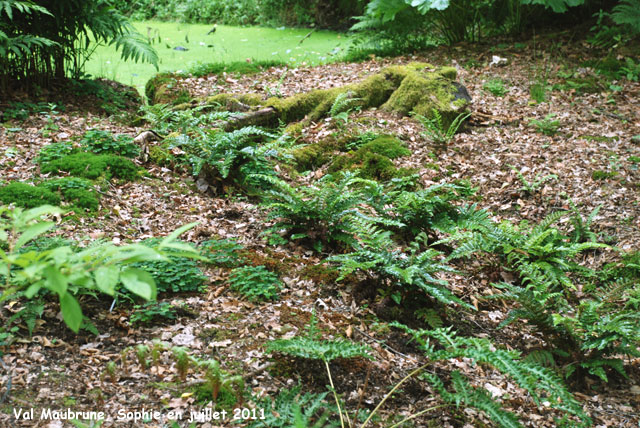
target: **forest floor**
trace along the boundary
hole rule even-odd
[[[169,351],[160,351],[157,364],[145,370],[130,353],[122,365],[122,350],[157,340],[187,348],[194,356],[217,359],[226,372],[242,376],[252,397],[243,406],[261,408],[255,397],[276,396],[279,391],[301,384],[303,392],[325,393],[328,380],[322,363],[267,354],[264,347],[270,340],[302,334],[314,310],[324,337],[346,337],[370,345],[375,359],[336,360],[330,364],[335,387],[352,413],[359,404],[372,409],[392,386],[426,361],[407,336],[386,326],[389,309],[374,299],[363,305],[348,285],[335,281],[335,276],[319,273],[311,267],[324,264],[316,252],[293,245],[270,247],[261,235],[268,225],[266,214],[253,199],[238,197],[212,197],[199,193],[192,177],[147,163],[148,177],[136,182],[111,186],[103,197],[98,215],[60,221],[58,233],[86,244],[100,238],[118,243],[165,235],[183,224],[198,222],[183,238],[191,243],[213,238],[235,238],[253,260],[278,274],[284,285],[277,302],[252,304],[228,290],[228,268],[205,269],[210,284],[205,292],[163,296],[159,298],[186,309],[170,323],[140,327],[129,322],[131,305],[119,304],[110,312],[111,299],[86,299],[81,303],[101,334],[71,333],[59,319],[57,304],[48,304],[31,338],[23,329],[15,342],[1,351],[6,370],[2,374],[3,391],[10,391],[1,405],[0,427],[71,427],[64,421],[38,420],[42,408],[106,412],[106,426],[169,427],[168,411],[185,412],[185,419],[177,425],[187,426],[189,411],[204,408],[193,389],[200,379],[194,371],[182,382]],[[273,69],[258,75],[193,78],[184,83],[194,95],[216,92],[255,92],[266,95],[276,84],[283,96],[353,82],[388,65],[420,61],[457,67],[459,80],[473,97],[471,121],[444,149],[431,146],[419,121],[373,109],[352,113],[349,125],[363,131],[394,134],[406,142],[413,155],[396,160],[397,165],[418,169],[423,185],[467,179],[478,189],[474,202],[499,219],[539,221],[554,211],[571,209],[570,200],[585,216],[601,206],[592,228],[601,240],[627,251],[640,249],[640,119],[638,106],[640,83],[627,80],[610,82],[583,64],[592,54],[584,43],[562,39],[502,45],[463,45],[431,51],[423,55],[289,70]],[[2,181],[30,181],[39,171],[33,161],[42,146],[71,138],[94,128],[135,136],[147,128],[124,125],[121,121],[93,113],[79,100],[53,115],[38,114],[0,129]],[[498,331],[509,310],[502,303],[477,299],[492,292],[489,284],[501,280],[473,263],[457,262],[459,273],[444,275],[457,295],[474,302],[478,311],[450,311],[446,321],[465,334],[489,338],[510,349],[533,350],[545,343],[534,330],[518,322]],[[570,380],[570,387],[597,427],[638,427],[640,422],[640,360],[624,357],[628,379],[612,375],[608,384],[591,377]],[[415,427],[455,427],[492,426],[483,412],[444,405],[423,381],[410,380],[382,408],[376,426],[386,426],[420,410],[435,407],[412,422]],[[554,427],[558,411],[538,405],[507,378],[462,359],[428,366],[431,372],[459,370],[487,389],[527,427]],[[314,142],[340,130],[332,120],[312,124],[304,130],[302,142]],[[119,411],[159,411],[159,418],[148,422],[118,421]],[[618,257],[613,249],[586,254],[584,263],[593,267]],[[544,136],[530,120],[558,120],[557,133]],[[529,182],[554,174],[531,194],[521,190],[523,184],[511,165]],[[228,419],[194,424],[199,427],[246,426],[246,422]],[[546,102],[531,102],[530,84],[545,85]],[[15,419],[14,409],[35,409],[36,421]],[[499,78],[507,92],[497,97],[485,88]],[[327,172],[320,169],[298,180],[315,180]],[[503,65],[491,65],[494,54],[508,61]],[[118,370],[108,375],[107,363],[116,361]]]

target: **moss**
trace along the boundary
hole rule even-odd
[[[617,172],[610,172],[599,170],[597,170],[592,172],[592,179],[595,180],[604,180],[612,178],[614,178],[618,175]]]
[[[353,93],[353,98],[359,98],[358,102],[354,103],[354,107],[370,108],[380,106],[390,99],[408,77],[424,75],[430,77],[423,80],[429,83],[434,82],[448,82],[448,84],[440,83],[436,85],[432,84],[427,89],[423,87],[418,90],[423,97],[425,92],[431,88],[435,88],[441,91],[453,90],[449,80],[442,75],[452,76],[451,70],[436,69],[431,65],[424,63],[413,63],[405,66],[390,66],[356,84],[346,85],[342,87],[320,90],[316,90],[286,98],[270,98],[265,102],[265,106],[272,107],[278,111],[281,120],[287,123],[300,120],[308,115],[310,120],[318,120],[326,116],[336,98],[340,94],[348,91]],[[407,114],[413,109],[409,108],[404,114]],[[449,95],[453,100],[453,95],[449,91]],[[427,70],[426,74],[421,70]],[[451,100],[447,99],[447,103]]]
[[[206,104],[218,104],[227,109],[228,110],[234,110],[234,107],[241,104],[252,106],[257,106],[262,102],[262,98],[257,94],[232,94],[223,93],[211,96],[210,96],[205,99]]]
[[[46,204],[53,205],[60,205],[60,197],[56,194],[46,188],[33,186],[25,183],[13,182],[1,188],[0,189],[0,201],[4,204],[14,204],[26,208],[31,208]]]
[[[177,88],[179,75],[172,73],[159,73],[148,81],[145,86],[145,94],[148,100],[149,104],[169,104],[178,105],[183,103],[187,103],[191,101],[191,96],[188,90]]]
[[[380,154],[390,159],[395,159],[401,157],[410,155],[411,151],[406,146],[403,142],[392,136],[388,135],[384,135],[362,145],[356,153],[371,152]]]
[[[132,161],[115,155],[97,155],[90,153],[75,153],[52,161],[41,166],[41,173],[45,174],[52,173],[56,174],[64,171],[75,177],[81,177],[89,179],[96,179],[101,176],[119,178],[128,181],[134,181],[138,176],[138,169]]]
[[[402,115],[407,115],[412,112],[422,115],[426,117],[431,117],[434,109],[438,110],[445,119],[452,120],[467,103],[463,101],[454,104],[456,91],[451,81],[439,74],[432,74],[413,71],[407,75],[399,87],[382,107],[385,110],[398,113]]]
[[[407,175],[413,172],[405,168],[397,169],[391,159],[410,155],[411,151],[407,149],[403,143],[393,136],[382,136],[363,145],[357,150],[335,158],[329,168],[329,173],[334,173],[342,171],[351,171],[360,170],[359,175],[363,178],[371,179],[381,181],[387,181],[393,178]]]
[[[321,144],[316,143],[301,148],[295,149],[292,153],[298,171],[308,171],[319,167],[327,163],[331,159],[332,150]]]
[[[161,146],[151,146],[149,149],[149,159],[157,165],[162,166],[170,166],[174,164],[176,160],[172,153],[168,150]]]
[[[302,133],[305,125],[299,122],[298,123],[294,123],[290,125],[285,128],[284,133],[290,136],[295,137],[302,135]]]

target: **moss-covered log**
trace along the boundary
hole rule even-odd
[[[465,88],[453,80],[456,76],[456,70],[450,67],[436,68],[426,63],[414,63],[404,66],[390,66],[358,83],[324,90],[315,90],[286,98],[271,98],[262,103],[260,109],[254,112],[248,112],[229,124],[231,129],[249,125],[262,125],[277,124],[278,120],[286,123],[290,123],[305,119],[309,121],[317,121],[327,116],[338,96],[345,92],[352,101],[349,107],[378,108],[404,115],[414,112],[428,117],[432,116],[433,109],[439,110],[445,121],[450,121],[468,106],[470,98]]]
[[[389,66],[357,83],[329,89],[315,90],[286,98],[270,98],[263,101],[255,94],[220,94],[191,101],[193,103],[220,104],[225,110],[245,112],[229,124],[227,129],[235,129],[249,125],[272,126],[281,121],[288,124],[302,120],[317,121],[327,117],[340,94],[348,94],[350,108],[378,108],[404,115],[414,112],[428,117],[432,116],[433,109],[438,110],[446,122],[451,120],[468,106],[470,98],[465,88],[455,82],[456,70],[451,67],[435,67],[426,63],[413,63],[403,66],[399,65]],[[164,90],[166,85],[170,88],[177,83],[168,76],[159,75],[154,81],[150,81],[147,86],[147,96],[155,101],[171,102],[165,98],[172,92]],[[180,98],[185,94],[179,92]]]

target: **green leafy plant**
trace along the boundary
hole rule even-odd
[[[147,272],[152,276],[155,282],[157,291],[161,293],[169,293],[192,292],[201,291],[205,285],[208,278],[201,271],[195,259],[184,257],[182,251],[173,251],[166,251],[167,259],[163,260],[147,261],[134,264],[134,267],[138,268]],[[160,240],[156,238],[152,238],[141,242],[140,244],[151,247],[157,246]],[[193,253],[197,251],[189,244],[185,242],[180,242],[182,246],[192,248]]]
[[[261,177],[266,182],[271,186],[264,194],[264,205],[270,209],[269,218],[277,220],[276,224],[265,231],[274,242],[282,241],[279,232],[286,231],[286,239],[293,240],[305,239],[310,241],[310,246],[320,252],[326,245],[347,244],[353,240],[353,218],[362,210],[361,204],[364,200],[361,184],[372,183],[358,178],[354,173],[343,173],[336,182],[329,174],[317,181],[314,186],[295,188],[284,181],[274,177]]]
[[[111,154],[131,158],[137,157],[140,153],[140,148],[133,143],[133,139],[126,135],[118,135],[114,137],[110,132],[102,130],[93,129],[86,132],[80,142],[81,147],[84,151],[96,154]]]
[[[626,78],[627,80],[637,82],[640,78],[640,62],[635,63],[633,59],[629,57],[626,57],[624,65],[620,67],[620,74]],[[640,24],[638,24],[639,29],[640,28]]]
[[[269,271],[263,266],[246,266],[233,269],[230,274],[229,279],[230,288],[235,291],[241,294],[249,300],[253,301],[266,300],[276,300],[280,289],[282,285],[277,275]]]
[[[218,239],[216,240],[209,240],[202,242],[199,246],[200,251],[206,262],[215,266],[232,268],[236,267],[242,263],[243,259],[239,252],[245,248],[233,239]]]
[[[148,302],[142,305],[134,305],[133,311],[130,316],[130,321],[132,325],[141,324],[149,324],[159,319],[171,320],[175,319],[177,315],[174,307],[169,302]]]
[[[415,330],[398,323],[392,325],[405,331],[410,335],[430,362],[458,360],[470,360],[473,366],[487,366],[497,370],[511,379],[530,394],[531,398],[540,408],[545,401],[550,406],[564,412],[567,416],[572,417],[574,426],[589,426],[592,422],[582,409],[582,405],[572,395],[558,376],[550,370],[522,358],[518,351],[501,349],[487,339],[461,337],[450,328],[445,328],[430,330]],[[522,427],[516,415],[503,409],[501,405],[486,389],[472,386],[467,376],[456,370],[450,373],[450,382],[446,382],[440,373],[420,373],[419,378],[429,383],[445,402],[458,407],[463,404],[477,409],[483,412],[500,427]]]
[[[0,206],[0,271],[4,276],[0,302],[17,293],[24,293],[25,299],[34,299],[39,293],[47,291],[58,297],[64,322],[76,333],[83,323],[84,316],[75,295],[102,293],[113,296],[116,292],[116,286],[120,283],[129,291],[145,299],[155,299],[156,291],[153,279],[147,272],[131,267],[133,263],[146,260],[162,260],[166,257],[162,251],[168,248],[181,251],[186,255],[193,255],[193,248],[175,242],[176,237],[194,225],[187,225],[178,229],[162,240],[156,248],[133,244],[119,247],[109,243],[96,245],[77,251],[68,246],[60,246],[49,250],[39,251],[20,252],[21,248],[31,241],[52,229],[55,223],[46,221],[42,221],[42,217],[61,213],[59,208],[45,205],[25,211],[19,208],[11,209]]]
[[[506,87],[504,82],[498,78],[492,78],[485,82],[483,86],[484,90],[498,97],[502,97],[510,91]]]
[[[537,131],[545,135],[552,136],[556,134],[560,126],[560,121],[553,119],[557,114],[551,113],[539,120],[537,119],[530,119],[529,124],[536,127]]]
[[[356,219],[358,240],[351,243],[354,251],[350,253],[333,256],[328,260],[338,263],[338,268],[341,274],[339,280],[355,272],[359,272],[363,274],[372,282],[376,284],[387,294],[391,295],[395,302],[400,304],[403,296],[417,292],[423,293],[445,305],[452,305],[456,304],[472,310],[473,306],[463,301],[452,293],[447,287],[447,281],[437,278],[436,273],[441,272],[451,272],[455,270],[439,260],[440,252],[430,248],[423,250],[427,240],[426,234],[419,234],[406,250],[401,249],[391,238],[391,232],[381,230],[369,221]]]
[[[72,153],[74,149],[72,142],[59,142],[57,143],[53,143],[43,147],[40,151],[38,156],[35,161],[40,164],[46,164],[66,156]]]
[[[321,340],[321,335],[317,328],[317,320],[314,313],[309,323],[306,328],[308,333],[303,336],[295,337],[291,339],[281,339],[270,342],[267,346],[267,352],[278,352],[300,358],[313,359],[321,360],[325,366],[333,395],[335,400],[342,427],[346,426],[344,422],[346,414],[344,415],[341,407],[339,398],[334,385],[329,364],[333,360],[339,358],[348,358],[361,357],[372,359],[369,347],[352,342],[344,339],[330,340]]]
[[[517,175],[522,185],[520,192],[528,196],[532,195],[538,191],[544,183],[550,180],[554,180],[559,177],[555,174],[549,174],[543,176],[541,172],[537,174],[532,181],[528,181],[520,171],[516,167],[512,165],[508,165]]]
[[[426,130],[425,136],[439,145],[444,145],[451,141],[465,120],[472,115],[469,113],[461,113],[456,116],[447,127],[441,114],[435,109],[433,109],[433,118],[428,118],[417,114],[413,116],[420,121]]]
[[[316,394],[310,393],[302,393],[302,387],[299,385],[288,389],[282,389],[274,399],[267,397],[260,400],[260,407],[264,409],[265,419],[256,421],[249,425],[252,428],[288,428],[292,427],[317,428],[334,428],[338,426],[338,421],[331,420],[332,415],[337,414],[337,408],[326,400],[327,393]]]
[[[132,181],[138,178],[139,169],[131,160],[115,155],[97,155],[90,153],[75,153],[41,164],[41,174],[67,172],[73,176],[91,179],[96,179],[102,176],[109,178],[118,178],[127,181]]]
[[[586,218],[584,218],[573,201],[569,200],[571,215],[570,220],[574,227],[574,228],[570,235],[573,242],[597,242],[597,235],[590,229],[603,204],[598,205]]]

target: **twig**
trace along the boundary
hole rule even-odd
[[[388,350],[393,353],[415,362],[418,362],[418,360],[412,357],[402,353],[396,350],[385,343],[384,341],[374,338],[360,330],[359,328],[355,327],[354,329],[360,334],[364,336],[370,340],[375,342],[386,348]]]
[[[310,32],[305,35],[299,42],[299,46],[300,45],[315,32],[316,28],[313,28]]]

